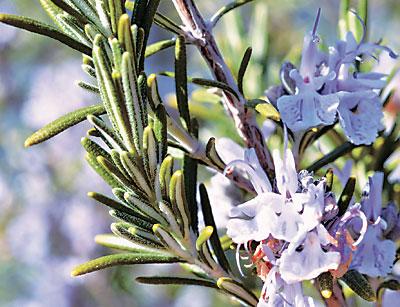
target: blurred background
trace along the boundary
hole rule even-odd
[[[143,286],[134,282],[135,275],[168,274],[171,267],[157,266],[126,267],[101,271],[78,278],[70,278],[70,271],[75,265],[111,252],[96,245],[93,239],[96,234],[109,232],[109,225],[112,221],[105,208],[86,198],[87,191],[111,192],[86,164],[80,142],[89,126],[83,123],[61,134],[49,142],[27,149],[23,147],[24,141],[32,132],[58,117],[76,108],[96,103],[97,97],[79,88],[74,82],[85,78],[80,66],[80,55],[57,42],[0,24],[0,306],[56,306],[60,307],[77,306],[182,306],[201,307],[226,305],[228,301],[211,290],[191,287],[161,287]],[[253,46],[254,52],[245,87],[246,93],[253,98],[261,96],[265,89],[277,82],[280,63],[284,60],[298,61],[305,32],[310,30],[318,7],[322,8],[322,18],[319,30],[324,43],[333,44],[336,38],[339,0],[316,1],[259,0],[223,17],[214,32],[230,67],[237,72],[242,55],[248,46]],[[372,0],[369,20],[371,40],[388,42],[395,51],[400,52],[400,3],[396,0]],[[221,123],[208,126],[202,121],[202,135],[230,136],[236,140],[231,123],[225,120],[222,107],[203,91],[193,88],[192,109],[201,120],[207,115],[209,121]],[[50,22],[37,1],[19,0],[0,0],[0,12],[24,15]],[[164,51],[161,55],[150,58],[147,64],[147,74],[172,69],[173,51]],[[190,46],[189,73],[194,76],[210,76],[196,50]],[[228,1],[197,1],[206,16],[211,16],[217,9]],[[173,82],[162,78],[159,82],[165,100],[172,99]],[[154,26],[151,41],[171,37],[168,33]],[[162,10],[178,20],[170,1],[163,1]],[[380,69],[388,74],[396,63],[382,61]],[[218,212],[222,226],[225,207],[221,205]],[[221,200],[221,194],[212,196]],[[180,272],[179,266],[171,269]]]

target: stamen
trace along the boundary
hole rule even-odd
[[[320,19],[321,12],[321,8],[319,8],[317,12],[317,14],[314,24],[312,32],[312,36],[315,37],[316,37],[316,33]]]
[[[240,261],[240,248],[242,244],[238,244],[236,250],[236,264],[238,269],[241,276],[244,277],[244,275],[241,268]]]

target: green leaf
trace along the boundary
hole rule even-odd
[[[158,105],[155,111],[154,127],[153,128],[156,139],[158,143],[158,146],[160,150],[159,163],[161,163],[166,156],[168,148],[167,139],[167,114],[165,109],[163,105],[159,104],[161,105]]]
[[[66,12],[70,15],[76,18],[79,22],[83,24],[83,25],[88,23],[88,19],[83,15],[68,4],[63,0],[49,0],[52,2],[61,9]]]
[[[160,27],[177,35],[182,35],[184,34],[181,28],[177,24],[167,17],[162,14],[158,13],[157,12],[154,19],[154,23]]]
[[[146,48],[145,55],[146,58],[151,56],[161,51],[174,46],[175,44],[175,39],[171,39],[169,40],[162,40],[147,46]]]
[[[266,118],[271,119],[275,121],[280,121],[280,115],[279,113],[273,105],[269,103],[260,103],[255,106],[256,111]]]
[[[85,158],[89,164],[103,179],[107,184],[113,188],[123,188],[123,185],[110,174],[97,160],[96,156],[92,155],[94,154],[87,153],[86,157]]]
[[[81,139],[81,143],[84,148],[87,152],[91,154],[95,157],[99,156],[103,156],[109,159],[111,159],[111,157],[109,153],[107,152],[100,146],[95,142],[90,139],[86,137],[84,137]]]
[[[51,26],[35,20],[25,17],[7,14],[0,14],[0,22],[16,27],[35,33],[49,37],[59,41],[68,46],[78,51],[87,55],[91,56],[92,52],[91,48],[75,40],[69,36],[61,32],[57,29]]]
[[[134,216],[118,210],[110,210],[109,213],[112,217],[119,219],[120,221],[128,223],[141,228],[147,231],[152,231],[152,226],[153,228],[154,223],[152,223],[145,221],[146,218],[147,217],[139,214],[136,214],[141,217]]]
[[[217,286],[221,289],[227,292],[235,297],[244,303],[250,306],[257,306],[258,302],[258,298],[251,292],[244,287],[244,286],[230,278],[224,277],[220,277],[217,282]]]
[[[222,17],[229,12],[234,9],[252,1],[254,0],[238,0],[224,6],[220,9],[212,16],[211,21],[210,21],[213,27],[215,26],[220,19]]]
[[[137,218],[143,220],[147,221],[148,224],[154,224],[155,221],[125,205],[125,204],[119,202],[99,193],[93,192],[89,192],[88,197],[92,198],[97,201],[109,207],[118,211],[123,212],[129,215]]]
[[[144,70],[144,62],[146,50],[145,46],[146,47],[150,33],[150,30],[153,24],[153,21],[159,5],[161,0],[148,0],[148,3],[145,11],[144,14],[142,23],[140,25],[142,29],[143,27],[144,33],[144,35],[142,45],[143,46],[142,51],[140,57],[139,69],[140,71]]]
[[[202,250],[202,246],[209,240],[214,231],[214,228],[211,226],[207,226],[201,230],[198,237],[196,241],[196,248],[199,252],[200,251]]]
[[[178,36],[175,46],[175,76],[176,94],[177,102],[179,113],[185,124],[186,129],[191,132],[191,124],[189,108],[188,103],[188,93],[187,84],[188,80],[187,75],[187,64],[186,51],[185,38],[182,36]]]
[[[89,114],[100,115],[104,114],[105,112],[104,106],[100,104],[90,106],[78,109],[63,116],[48,124],[42,128],[37,131],[25,140],[24,146],[27,147],[37,144],[41,143],[51,138],[69,128],[85,120]]]
[[[338,215],[339,217],[344,215],[349,205],[353,195],[354,194],[356,179],[355,177],[350,177],[347,182],[337,204],[339,209]]]
[[[169,197],[169,187],[170,181],[173,171],[174,160],[173,160],[172,156],[168,155],[163,161],[161,164],[160,169],[160,173],[159,178],[160,188],[162,193],[163,199],[168,199]]]
[[[214,253],[217,258],[218,262],[222,267],[225,271],[229,272],[231,269],[228,261],[223,250],[220,239],[217,232],[217,226],[213,215],[211,206],[206,188],[204,184],[200,184],[199,188],[200,194],[200,199],[204,220],[206,226],[211,226],[215,230],[212,234],[210,238],[210,242],[213,249]]]
[[[198,206],[196,197],[197,191],[197,186],[198,164],[198,160],[192,158],[185,154],[183,160],[183,164],[182,168],[183,172],[186,198],[189,214],[191,228],[192,228],[195,234],[198,234]],[[191,133],[194,138],[198,139],[198,123],[196,119],[192,119],[191,129],[192,129]]]
[[[371,302],[372,302],[376,301],[376,297],[375,292],[366,278],[360,273],[355,270],[350,270],[340,279],[342,280],[359,296],[365,300]]]
[[[122,237],[112,234],[101,234],[95,236],[95,241],[96,243],[105,247],[120,250],[136,253],[144,252],[148,253],[152,252],[156,252],[163,253],[164,251],[160,249],[151,248],[151,247],[134,243]]]
[[[147,264],[158,263],[174,263],[179,261],[179,259],[175,257],[163,255],[158,255],[154,253],[149,254],[143,253],[123,253],[119,254],[115,254],[101,257],[90,261],[76,267],[75,267],[71,273],[71,275],[75,277],[110,267],[122,265]]]
[[[119,150],[124,150],[125,146],[122,141],[120,137],[116,134],[114,130],[109,128],[104,121],[100,118],[96,116],[92,115],[87,115],[87,120],[96,128],[112,147],[113,148]]]
[[[208,280],[198,279],[189,278],[175,277],[153,276],[149,277],[138,277],[137,276],[136,281],[140,283],[152,285],[191,285],[207,287],[217,289],[216,283]]]
[[[180,216],[182,220],[181,227],[182,225],[182,232],[185,236],[189,236],[189,227],[190,223],[189,219],[190,215],[188,211],[187,203],[184,184],[183,171],[179,170],[172,175],[170,182],[169,196],[172,204],[178,216]]]
[[[194,78],[188,77],[187,80],[192,83],[198,85],[205,87],[217,88],[227,92],[231,94],[238,99],[239,99],[238,95],[235,90],[225,83],[213,80],[201,78]],[[165,71],[158,73],[159,75],[172,78],[176,78],[175,73],[173,72],[168,71]]]
[[[359,147],[359,145],[355,145],[350,142],[346,142],[341,145],[329,153],[325,155],[320,159],[312,164],[311,166],[307,167],[307,170],[311,172],[312,171],[316,171],[328,164],[345,155],[353,150],[354,148]]]
[[[245,73],[249,64],[252,52],[252,48],[250,47],[249,46],[246,50],[242,60],[240,66],[238,74],[238,86],[240,93],[244,94],[243,89],[243,81]]]
[[[222,171],[224,170],[226,165],[225,164],[220,157],[217,152],[215,146],[215,138],[210,138],[207,144],[206,149],[206,154],[212,163]]]

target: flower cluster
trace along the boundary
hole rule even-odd
[[[259,306],[309,306],[313,304],[312,299],[303,295],[301,282],[314,279],[325,272],[330,272],[333,278],[341,278],[350,268],[372,277],[385,276],[390,272],[395,258],[395,245],[393,241],[398,237],[399,224],[398,213],[393,205],[389,206],[382,211],[380,197],[382,190],[383,175],[379,172],[370,178],[370,184],[366,187],[361,203],[350,202],[346,210],[339,207],[334,195],[326,185],[326,177],[315,181],[311,173],[305,171],[297,172],[292,152],[286,148],[282,159],[277,151],[273,152],[276,175],[276,180],[272,183],[267,179],[260,167],[253,150],[247,150],[243,161],[234,161],[228,165],[228,170],[235,166],[246,172],[257,193],[256,197],[230,210],[231,218],[227,224],[228,234],[238,246],[238,258],[240,249],[243,245],[252,264],[256,267],[258,276],[265,282],[260,301]]]
[[[319,9],[312,32],[305,36],[300,68],[288,71],[289,82],[294,84],[295,88],[291,95],[282,95],[277,101],[277,105],[284,123],[295,133],[301,133],[313,127],[333,125],[338,119],[348,139],[355,144],[370,144],[376,139],[378,132],[384,128],[381,123],[383,116],[381,99],[375,91],[382,89],[386,83],[383,78],[387,75],[373,72],[359,72],[357,66],[361,61],[375,57],[374,53],[378,50],[387,51],[391,57],[396,58],[396,54],[390,49],[377,43],[365,42],[365,34],[358,43],[352,31],[347,33],[345,41],[340,40],[333,46],[329,47],[328,54],[317,49],[320,40],[316,32],[320,17]]]

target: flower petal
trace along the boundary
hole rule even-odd
[[[288,283],[293,283],[312,279],[329,270],[333,270],[337,268],[340,262],[340,253],[336,252],[324,252],[322,249],[320,240],[316,232],[309,232],[304,242],[304,246],[301,251],[295,250],[291,253],[288,251],[292,248],[289,248],[282,253],[280,271],[282,278]]]

